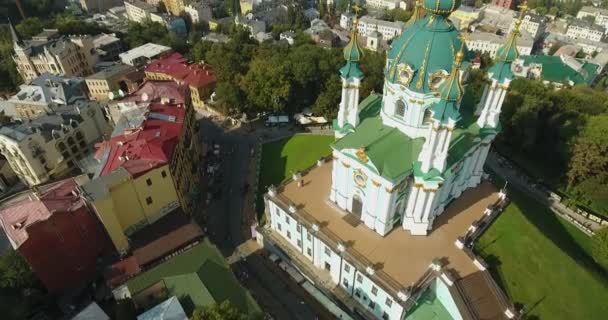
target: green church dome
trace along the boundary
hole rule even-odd
[[[457,9],[458,9],[461,4],[461,0],[424,0],[424,8],[426,12],[439,15],[443,15],[447,16]]]
[[[447,18],[447,14],[440,14],[428,13],[424,18],[417,21],[394,41],[388,53],[388,67],[386,71],[386,78],[388,82],[402,84],[416,92],[428,93],[437,90],[440,83],[445,79],[452,68],[457,52],[461,47],[463,41],[459,32]],[[455,10],[460,4],[460,0],[438,0],[432,1],[426,0],[425,8],[431,3],[436,4],[437,10]],[[463,61],[470,62],[470,55],[465,45]]]

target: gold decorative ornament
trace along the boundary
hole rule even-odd
[[[350,165],[343,161],[341,161],[342,165],[347,168],[350,168]]]
[[[372,184],[376,187],[382,186],[381,185],[381,183],[374,180],[372,180]]]
[[[448,72],[444,70],[439,70],[430,75],[429,78],[428,83],[430,88],[436,90],[443,82],[448,76]]]
[[[413,69],[408,65],[406,64],[400,64],[398,67],[399,72],[398,77],[399,75],[398,79],[399,83],[405,85],[403,86],[408,86],[411,81],[413,77],[414,73]]]
[[[363,147],[359,147],[356,152],[356,155],[359,160],[364,163],[366,163],[370,160],[369,159],[365,153],[365,148]]]
[[[385,187],[385,191],[388,193],[392,193],[391,194],[394,192],[394,188],[391,188]]]
[[[355,183],[359,186],[361,187],[365,187],[367,183],[367,176],[363,173],[361,169],[358,169],[354,171],[354,173],[353,178]]]

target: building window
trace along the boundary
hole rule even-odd
[[[307,248],[307,254],[308,256],[312,256],[312,253],[311,248]]]
[[[149,178],[145,180],[147,181],[146,182],[148,186],[151,186],[152,184],[152,182],[150,178]]]
[[[301,226],[299,223],[296,227],[296,230],[299,232],[301,232]]]
[[[377,287],[376,286],[372,286],[372,290],[371,291],[373,295],[377,295],[378,291]]]
[[[344,271],[348,273],[350,272],[350,266],[347,264],[345,264],[344,267]]]
[[[282,231],[282,228],[280,223],[277,224],[277,229],[280,231]]]
[[[307,239],[308,241],[312,241],[312,237],[310,233],[307,234]]]
[[[395,108],[395,116],[400,117],[404,117],[406,108],[405,104],[402,100],[398,100],[396,103]]]
[[[357,298],[361,298],[360,289],[356,289],[355,291],[355,295]]]
[[[391,307],[392,305],[392,299],[387,297],[386,301],[385,302],[386,306]]]
[[[349,286],[348,280],[345,278],[344,278],[342,283],[345,288],[348,288]]]
[[[302,244],[301,240],[297,240],[297,246],[300,248],[302,248]]]
[[[166,178],[167,174],[166,175],[166,171],[162,170],[164,171],[161,171],[161,176],[164,178]]]
[[[285,216],[285,221],[288,226],[290,223],[290,219],[288,215]]]
[[[430,123],[432,114],[430,108],[428,108],[424,111],[423,124],[426,124]]]
[[[357,276],[357,280],[360,284],[361,283],[363,282],[363,278],[361,274],[358,274]]]
[[[326,245],[324,251],[327,256],[331,257],[331,251],[329,247],[327,246]]]
[[[291,239],[291,235],[290,231],[287,231],[287,238],[290,239]]]
[[[370,309],[374,310],[375,308],[375,302],[370,300],[369,305],[368,305]]]
[[[389,314],[388,316],[387,312],[383,312],[382,319],[385,320],[389,320]]]
[[[146,199],[146,203],[149,205],[153,203],[152,198],[151,197],[147,197]]]
[[[325,268],[327,271],[331,271],[331,265],[327,262],[325,262]]]
[[[74,166],[74,162],[71,160],[67,162],[68,167],[73,167]]]
[[[86,145],[84,141],[80,141],[79,144],[80,147],[82,148],[86,148]]]

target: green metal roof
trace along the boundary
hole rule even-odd
[[[209,306],[216,302],[216,301],[203,282],[200,278],[197,273],[190,273],[181,275],[167,277],[162,280],[167,290],[168,295],[178,297],[183,300],[183,297],[188,297],[192,306],[205,307]],[[192,310],[187,310],[187,313],[190,314]],[[184,308],[189,307],[185,303]]]
[[[462,41],[460,37],[460,33],[445,16],[428,14],[422,19],[417,21],[394,41],[388,53],[389,65],[385,74],[387,81],[395,83],[399,78],[399,65],[404,64],[408,65],[413,69],[414,73],[408,87],[412,90],[418,92],[431,92],[428,79],[433,74],[441,70],[449,72],[452,68],[457,52],[461,47]],[[470,55],[465,45],[463,63],[470,60]]]
[[[500,82],[502,82],[506,79],[511,80],[515,77],[511,69],[511,63],[508,62],[498,61],[493,66],[489,68],[489,73],[492,73],[491,77],[496,80]]]
[[[461,3],[461,0],[424,0],[424,8],[427,13],[440,15],[447,16],[460,7]]]
[[[221,302],[228,299],[243,312],[251,314],[260,310],[256,303],[246,290],[242,287],[232,273],[218,249],[206,239],[203,242],[128,281],[126,284],[133,295],[161,281],[174,292],[187,293],[193,291],[206,289],[208,293],[200,292],[190,297],[193,303],[197,301],[203,305],[210,302],[209,295],[213,301]],[[200,279],[198,281],[192,280],[196,278]]]
[[[414,164],[421,150],[424,139],[420,138],[416,139],[412,139],[407,136],[397,129],[386,126],[382,124],[382,120],[379,114],[382,105],[381,97],[375,94],[372,94],[361,102],[360,107],[360,124],[350,133],[333,144],[332,147],[336,150],[340,151],[346,149],[356,149],[361,147],[365,147],[365,153],[373,165],[378,171],[379,175],[391,181],[397,181],[401,178],[412,173]]]
[[[598,65],[586,61],[581,59],[577,59],[578,63],[582,63],[582,69],[578,72],[562,61],[561,57],[557,56],[534,55],[530,56],[521,56],[526,66],[532,63],[537,63],[542,65],[542,79],[550,82],[561,83],[568,81],[572,81],[575,85],[580,84],[590,84],[597,75]]]
[[[342,77],[343,78],[349,80],[347,79],[357,78],[361,79],[365,76],[364,75],[359,66],[357,62],[352,62],[349,61],[340,69],[340,73]]]
[[[447,159],[446,168],[449,168],[464,157],[464,154],[473,147],[475,138],[480,137],[480,129],[476,122],[477,118],[474,114],[475,106],[473,99],[472,92],[467,92],[463,98],[460,109],[461,118],[456,125],[451,137],[450,146]]]

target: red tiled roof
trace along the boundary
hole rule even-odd
[[[0,208],[0,223],[4,229],[7,236],[15,243],[17,247],[26,242],[29,237],[27,230],[28,227],[38,222],[48,220],[53,214],[61,212],[72,212],[84,206],[84,201],[76,195],[72,194],[72,191],[76,190],[78,185],[74,178],[70,178],[53,183],[44,186],[38,187],[36,191],[28,191],[6,201]]]
[[[136,102],[134,103],[159,101],[163,99],[171,99],[174,104],[185,104],[189,89],[186,86],[178,84],[172,81],[145,81],[138,90],[129,96],[122,99],[118,102]]]
[[[112,288],[113,288],[123,283],[127,280],[141,272],[141,269],[137,259],[135,256],[130,256],[114,264],[107,269],[104,273],[104,278],[106,279],[106,283]]]
[[[174,53],[152,61],[148,66],[147,64],[145,71],[157,73],[161,73],[169,75],[179,82],[184,83],[197,88],[206,87],[215,83],[216,79],[213,71],[210,65],[204,64],[188,64],[183,56],[179,53]]]
[[[184,105],[152,103],[146,119],[139,128],[126,132],[122,135],[114,137],[98,145],[97,155],[99,159],[107,151],[107,157],[102,165],[99,177],[116,170],[119,166],[125,168],[132,176],[136,177],[152,169],[168,163],[171,159],[182,129],[185,112]]]

